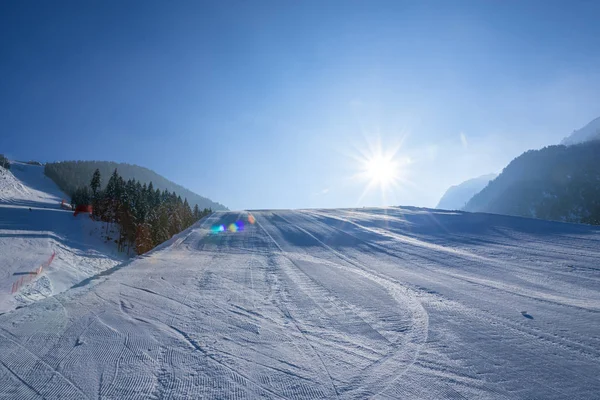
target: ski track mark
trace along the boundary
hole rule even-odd
[[[408,343],[416,343],[417,347],[414,350],[414,356],[409,358],[408,362],[402,369],[402,371],[393,378],[389,377],[386,384],[382,383],[376,372],[370,372],[362,371],[360,376],[356,378],[358,382],[354,382],[348,385],[349,387],[355,385],[362,391],[367,391],[366,395],[376,395],[382,392],[391,384],[398,379],[408,371],[417,358],[420,349],[427,340],[428,322],[427,313],[421,304],[411,296],[407,288],[401,285],[397,282],[390,281],[388,277],[381,277],[368,269],[359,263],[340,253],[297,224],[292,223],[281,215],[277,216],[285,221],[290,225],[303,232],[339,258],[355,267],[351,268],[339,265],[339,268],[350,272],[356,273],[379,284],[389,291],[400,305],[412,304],[413,310],[417,316],[414,326],[415,330],[412,339]],[[397,358],[403,359],[402,349],[398,348],[398,353],[391,353],[376,362],[367,369],[376,371],[378,367],[391,360],[398,361]],[[383,384],[384,388],[374,393],[369,393],[369,387],[379,387]],[[377,382],[363,382],[368,379],[375,379]],[[402,293],[397,289],[402,289]],[[353,394],[351,389],[347,388]]]

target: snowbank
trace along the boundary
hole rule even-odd
[[[60,206],[61,201],[68,198],[51,180],[44,175],[42,166],[13,162],[10,171],[0,167],[0,312],[4,312],[60,292],[85,279],[124,261],[124,255],[117,252],[115,243],[106,243],[100,238],[101,224],[92,220],[86,215],[74,217],[72,211],[62,210]],[[39,268],[52,254],[56,254],[51,264],[44,268],[41,274],[32,277],[31,273]],[[14,294],[15,283],[20,280],[25,282]]]

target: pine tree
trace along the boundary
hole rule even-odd
[[[161,197],[161,193],[159,189],[156,189],[154,193],[154,196],[153,201],[154,207],[158,207],[160,206],[162,201]]]
[[[90,204],[91,196],[89,190],[87,186],[82,186],[84,187],[79,188],[76,190],[74,192],[71,199],[71,204],[73,208],[74,208],[79,205],[88,205]]]
[[[154,240],[157,245],[165,241],[170,239],[169,230],[169,212],[165,203],[159,207],[157,224],[155,230],[155,235]]]
[[[106,189],[104,190],[102,202],[103,213],[102,218],[106,223],[106,233],[108,238],[108,232],[110,224],[116,222],[118,209],[117,202],[118,204],[118,197],[121,191],[120,186],[120,177],[116,169],[115,169],[108,181]]]
[[[90,187],[92,191],[94,197],[96,196],[99,189],[101,185],[101,177],[99,169],[96,169],[93,175],[90,183]]]
[[[90,184],[92,191],[92,197],[91,201],[92,207],[92,212],[94,217],[98,219],[101,214],[100,203],[101,198],[101,194],[100,189],[102,181],[101,182],[101,177],[99,169],[96,169],[92,177]]]
[[[175,209],[174,207],[169,215],[169,221],[168,228],[169,236],[171,237],[175,235],[183,230],[183,224],[181,216],[177,208],[175,206]]]
[[[136,237],[135,241],[136,245],[136,250],[137,254],[143,254],[150,250],[154,247],[152,238],[151,233],[151,226],[147,223],[138,224],[136,231]]]
[[[118,242],[120,251],[124,251],[126,245],[128,253],[131,246],[135,243],[136,237],[136,226],[133,214],[128,204],[126,204],[120,209],[119,224],[120,229],[119,232],[120,234]]]
[[[190,226],[195,222],[193,218],[193,214],[186,197],[182,206],[182,221],[183,219],[184,228],[186,228]]]
[[[165,189],[161,194],[161,203],[165,203],[169,201],[170,197],[170,193]]]
[[[146,197],[147,201],[147,203],[151,209],[152,209],[158,205],[155,202],[154,192],[154,188],[152,182],[150,182],[147,187]]]
[[[2,154],[0,154],[0,166],[1,166],[6,169],[10,169],[10,163],[8,159]]]
[[[105,190],[105,196],[110,199],[112,200],[116,199],[117,195],[117,188],[119,177],[117,170],[116,168],[109,179],[107,186]]]

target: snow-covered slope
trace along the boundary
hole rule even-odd
[[[31,196],[31,194],[27,188],[15,177],[11,171],[0,166],[0,202],[9,203],[21,199],[25,199]]]
[[[56,207],[63,199],[68,200],[68,196],[61,192],[59,188],[48,178],[43,174],[43,166],[33,165],[12,161],[10,171],[1,167],[0,178],[0,202],[19,206],[52,207]]]
[[[591,140],[600,140],[600,117],[598,117],[579,130],[576,130],[570,135],[561,141],[561,144],[566,145],[571,145],[585,142]]]
[[[0,167],[0,313],[65,290],[80,281],[124,261],[123,255],[119,254],[113,244],[104,243],[100,238],[101,225],[84,215],[74,217],[72,212],[60,209],[61,199],[69,199],[43,173],[43,167],[13,162],[10,171]],[[31,274],[44,263],[49,261],[54,253],[51,264],[38,275]],[[22,277],[32,281],[20,286],[18,291],[12,294],[15,282],[21,281]]]
[[[504,216],[403,208],[393,209],[262,211],[250,213],[215,213],[162,247],[61,294],[0,316],[0,398],[208,398],[221,399],[286,398],[290,399],[353,398],[425,399],[458,398],[537,398],[541,399],[596,398],[600,390],[600,267],[600,230],[593,227]]]
[[[436,208],[446,210],[461,210],[473,196],[482,190],[489,182],[497,177],[497,174],[489,174],[474,178],[450,187],[441,198]]]

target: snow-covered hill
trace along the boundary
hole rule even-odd
[[[19,206],[50,207],[55,207],[60,203],[62,199],[68,199],[65,194],[61,192],[51,180],[44,176],[43,171],[43,167],[12,161],[10,170],[0,167],[0,203]]]
[[[350,398],[429,399],[456,398],[493,399],[501,398],[578,399],[596,398],[600,390],[600,267],[600,230],[593,227],[494,215],[403,208],[385,209],[234,212],[216,213],[150,253],[85,282],[64,293],[0,316],[0,398],[203,398],[226,399],[283,398],[292,399]]]
[[[475,194],[479,193],[489,182],[497,177],[497,174],[489,174],[474,178],[450,187],[444,194],[436,207],[437,209],[450,210],[461,210]]]
[[[51,180],[44,176],[43,167],[21,163],[13,162],[10,171],[0,167],[0,313],[65,290],[74,284],[124,261],[124,255],[117,253],[115,244],[103,242],[100,237],[101,224],[84,215],[74,217],[73,212],[61,209],[60,204],[63,199],[69,200]],[[51,264],[38,275],[32,273],[44,263],[48,262],[54,253]],[[16,282],[22,282],[24,277],[28,282],[12,293]]]

